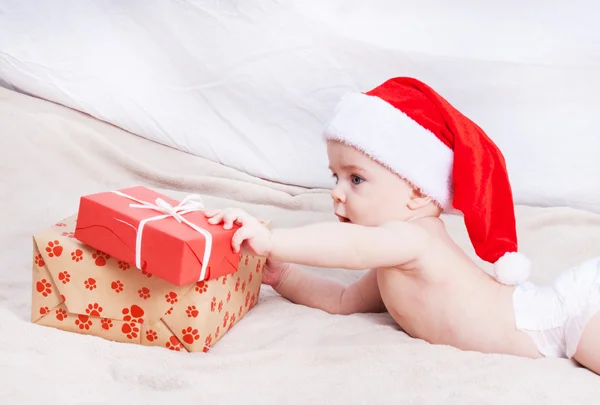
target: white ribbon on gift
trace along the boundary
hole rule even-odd
[[[111,191],[116,194],[137,202],[140,204],[130,204],[130,208],[145,209],[151,209],[165,214],[159,215],[141,220],[137,228],[136,243],[136,267],[141,270],[141,253],[143,229],[146,224],[151,221],[160,220],[170,217],[175,218],[179,223],[184,223],[205,237],[205,247],[200,276],[198,281],[204,280],[212,249],[212,235],[206,230],[194,224],[183,217],[183,215],[193,212],[202,210],[204,206],[201,196],[196,195],[190,195],[185,198],[177,205],[173,206],[161,198],[157,198],[154,204],[138,199],[134,197],[118,191]],[[117,220],[135,228],[133,225],[118,219]]]

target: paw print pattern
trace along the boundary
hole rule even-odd
[[[165,295],[165,300],[170,304],[174,304],[178,302],[178,297],[176,293],[172,291]]]
[[[60,257],[63,251],[63,248],[58,240],[53,240],[55,241],[50,241],[45,249],[48,254],[48,257],[52,258],[56,257]]]
[[[63,308],[59,308],[56,312],[56,318],[58,321],[62,321],[66,319],[67,317],[67,313]]]
[[[92,303],[94,304],[89,304],[86,309],[86,313],[90,316],[96,317],[100,317],[103,310],[103,308],[97,303]]]
[[[255,271],[256,273],[260,273],[259,272],[262,267],[261,264],[261,260],[259,259],[257,262],[256,268]]]
[[[181,351],[182,348],[183,350],[183,346],[181,343],[175,336],[171,336],[169,340],[169,341],[166,342],[165,347],[171,350],[177,351]]]
[[[222,317],[218,327],[208,337],[192,326],[183,328],[178,338],[172,335],[164,345],[171,350],[184,351],[185,347],[181,344],[190,345],[204,343],[203,351],[207,351],[210,347],[221,335],[235,324],[245,310],[243,305],[239,306],[239,310],[232,310],[229,306],[236,298],[234,291],[243,292],[246,308],[256,304],[256,295],[252,293],[253,288],[251,284],[256,277],[251,270],[246,276],[239,277],[231,275],[223,276],[220,280],[221,284],[228,285],[231,290],[226,292],[221,297],[215,296],[211,297],[210,304],[212,312],[219,312]],[[151,330],[143,331],[141,326],[143,322],[144,310],[135,304],[122,310],[123,324],[116,327],[118,334],[119,330],[129,339],[138,341],[141,334],[149,342],[156,342],[160,339],[157,331]],[[92,302],[85,307],[85,314],[73,315],[69,317],[69,322],[74,322],[76,329],[84,331],[93,330],[93,322],[99,322],[96,328],[100,327],[106,331],[111,330],[115,325],[114,320],[102,318],[103,308],[97,303]],[[53,292],[52,281],[48,279],[42,279],[36,283],[36,289],[40,294],[47,296]],[[69,314],[65,309],[61,308],[51,311],[46,307],[39,307],[40,314],[45,315],[54,311],[58,321],[65,321]],[[61,243],[52,241],[52,245],[48,244],[46,258],[57,257],[63,254]],[[100,251],[90,254],[96,266],[106,266],[110,256]],[[72,269],[60,271],[55,280],[64,284],[68,284],[72,281],[80,282],[70,274]],[[188,319],[197,318],[201,316],[201,309],[195,305],[185,305],[185,314]],[[140,298],[148,301],[157,292],[147,287],[139,286],[137,292]],[[173,306],[182,300],[175,291],[163,292],[165,301]],[[83,282],[86,289],[91,291],[104,286],[99,286],[96,278],[86,277]],[[195,288],[196,293],[201,294],[207,293],[211,282],[201,281],[196,283]],[[84,251],[80,249],[75,249],[69,254],[73,262],[81,262],[84,258]],[[118,293],[123,292],[124,288],[122,280],[110,281],[112,290]],[[115,262],[115,266],[124,271],[130,270],[133,266],[123,261]],[[35,266],[45,266],[44,258],[38,254],[35,258]],[[261,269],[260,261],[257,265],[257,272]],[[146,276],[151,277],[149,273],[142,271]],[[166,314],[174,310],[172,306]]]
[[[199,311],[197,310],[196,306],[188,306],[186,310],[186,313],[189,318],[195,318],[199,315]]]
[[[74,232],[62,232],[61,235],[64,236],[68,237],[69,238],[74,238],[75,236],[74,237]]]
[[[233,314],[232,315],[230,319],[229,329],[235,324],[237,317],[236,319],[236,315],[235,313]]]
[[[210,334],[206,337],[205,342],[205,344],[203,350],[203,352],[207,352],[209,349],[212,343],[212,334]]]
[[[81,315],[80,313],[75,321],[75,325],[81,330],[89,330],[92,325],[92,322],[87,315]]]
[[[66,284],[70,282],[70,275],[67,271],[63,271],[58,274],[58,279],[64,284]]]
[[[82,260],[83,260],[83,251],[80,249],[76,249],[75,251],[71,252],[71,259],[77,263],[78,262]]]
[[[145,300],[151,297],[150,292],[150,291],[147,287],[143,287],[139,290],[138,291],[138,295]]]
[[[165,316],[170,315],[172,314],[174,307],[170,307],[169,309],[165,314]]]
[[[128,308],[124,308],[122,311],[124,323],[121,328],[121,332],[129,339],[134,339],[138,337],[140,332],[139,324],[143,323],[143,318],[144,312],[142,308],[136,305],[133,305]]]
[[[226,327],[229,320],[229,311],[226,311],[226,312],[223,318],[223,323],[222,325],[224,329]]]
[[[99,250],[95,250],[97,251],[92,255],[92,259],[94,259],[94,261],[95,265],[101,267],[106,265],[107,261],[110,257],[109,255]]]
[[[57,227],[66,227],[66,224],[61,222],[62,223],[58,223],[54,225]]]
[[[200,336],[197,329],[193,329],[192,327],[187,327],[186,329],[182,329],[183,341],[188,344],[192,345],[195,341],[200,339]]]
[[[124,321],[129,322],[143,323],[144,310],[140,307],[139,306],[134,304],[129,307],[122,310],[123,318]]]
[[[35,264],[39,267],[43,267],[45,264],[45,263],[41,254],[37,254],[39,255],[36,255],[34,260]]]
[[[151,278],[152,276],[152,274],[147,272],[145,269],[142,269],[141,272],[141,274],[146,276],[147,278]]]
[[[249,256],[246,256],[245,259],[244,265],[246,265],[247,267],[249,260]]]
[[[124,287],[123,283],[119,280],[118,280],[111,282],[111,289],[112,289],[117,293],[119,293],[123,291]]]
[[[140,331],[139,324],[145,322],[142,318],[144,315],[144,310],[140,307],[136,305],[133,305],[128,308],[124,308],[121,312],[123,315],[123,319],[126,323],[121,326],[121,332],[129,339],[133,339],[137,338]]]
[[[151,342],[152,342],[158,339],[158,336],[156,332],[152,330],[148,330],[146,333],[146,339]]]
[[[45,297],[49,296],[52,292],[51,284],[45,278],[43,279],[42,279],[36,283],[36,289],[38,293],[39,293],[44,297]]]
[[[202,281],[201,282],[197,282],[196,284],[195,291],[201,294],[206,292],[208,288],[208,284],[206,282]]]
[[[85,288],[91,291],[97,288],[96,280],[93,278],[89,278],[85,280],[84,283]]]
[[[129,339],[133,339],[137,338],[140,331],[139,324],[135,322],[127,322],[122,325],[121,332]]]

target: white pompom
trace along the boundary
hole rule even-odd
[[[516,285],[524,282],[529,278],[531,269],[531,264],[528,258],[521,253],[515,252],[506,252],[494,265],[494,271],[496,280],[505,285]]]

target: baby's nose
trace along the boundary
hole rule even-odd
[[[344,203],[345,201],[345,195],[339,187],[336,187],[332,190],[331,195],[331,196],[335,202]]]

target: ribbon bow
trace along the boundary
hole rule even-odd
[[[130,204],[130,208],[143,209],[151,209],[162,213],[165,215],[159,215],[141,220],[136,231],[136,267],[141,270],[141,252],[143,229],[146,223],[156,220],[161,220],[169,217],[173,217],[180,223],[184,223],[203,235],[205,238],[205,247],[200,276],[198,281],[204,280],[212,248],[212,236],[209,232],[187,220],[183,216],[191,212],[202,210],[204,206],[202,199],[199,195],[192,194],[186,197],[177,205],[173,206],[161,198],[157,198],[154,204],[136,198],[119,191],[112,191],[113,193],[137,202],[138,204]],[[134,226],[124,221],[120,220],[119,221],[127,224],[133,227]]]

